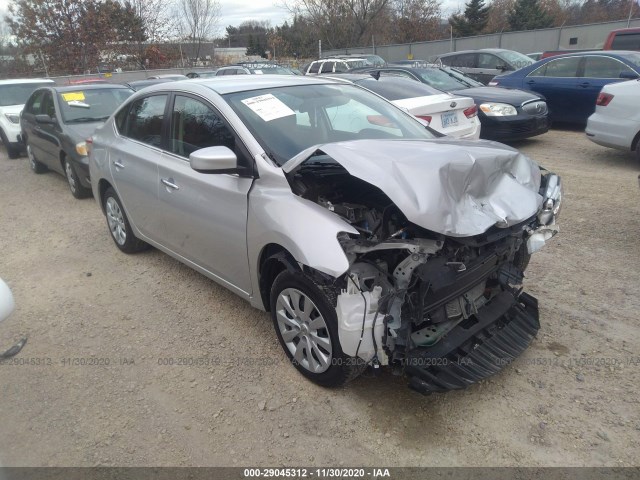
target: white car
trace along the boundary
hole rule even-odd
[[[0,322],[8,318],[13,311],[15,307],[13,296],[10,289],[4,281],[0,278]]]
[[[585,131],[588,139],[600,145],[617,149],[634,152],[640,161],[640,80],[631,80],[623,82],[605,85],[597,99],[595,112],[589,117]]]
[[[456,138],[475,140],[479,139],[481,127],[476,103],[471,97],[461,97],[440,91],[423,83],[399,76],[377,76],[369,74],[343,74],[330,77],[334,79],[351,82],[367,89],[387,99],[397,106],[407,111],[427,124],[431,128],[439,133]],[[385,119],[380,119],[380,126],[384,126]]]
[[[10,80],[0,80],[0,137],[7,151],[8,158],[17,158],[22,150],[23,146],[20,140],[20,114],[26,101],[34,90],[42,86],[54,84],[54,81],[46,79],[14,79]]]

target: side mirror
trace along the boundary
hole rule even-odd
[[[236,173],[238,167],[236,154],[226,146],[216,146],[212,147],[208,147],[197,150],[190,154],[189,158],[190,164],[192,169],[201,173]]]
[[[40,124],[53,124],[55,123],[55,119],[51,118],[49,115],[45,114],[36,114],[35,117],[36,122]]]
[[[630,71],[622,71],[619,76],[619,78],[624,79],[636,79],[640,76],[634,72]]]

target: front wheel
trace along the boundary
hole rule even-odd
[[[283,271],[276,278],[271,289],[270,308],[272,318],[279,341],[287,356],[298,371],[315,383],[327,387],[335,387],[340,386],[357,377],[366,367],[363,360],[348,356],[343,353],[339,341],[335,303],[316,283],[302,273]]]
[[[82,199],[90,196],[91,190],[87,188],[82,185],[79,177],[76,172],[76,170],[71,163],[67,157],[63,161],[63,165],[65,173],[69,186],[71,192],[74,197],[78,199]]]
[[[5,131],[0,130],[0,137],[6,149],[8,158],[11,159],[15,159],[19,158],[20,154],[20,148],[13,145],[9,142],[4,132]]]
[[[137,253],[150,247],[147,243],[135,237],[119,198],[114,190],[110,187],[105,192],[102,199],[108,225],[112,238],[119,249],[125,253]]]

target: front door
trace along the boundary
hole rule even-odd
[[[247,150],[222,116],[214,107],[200,99],[186,95],[176,94],[171,112],[171,121],[168,150],[159,161],[159,210],[163,213],[164,233],[167,248],[240,291],[250,293],[250,281],[247,252],[246,233],[248,198],[253,179],[231,174],[199,173],[192,169],[189,162],[189,154],[199,149],[212,146],[226,146],[236,153],[239,162],[245,164],[251,160]]]

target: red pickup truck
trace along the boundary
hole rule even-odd
[[[640,51],[640,28],[627,28],[623,29],[612,30],[608,35],[603,47],[603,50],[636,50]]]

